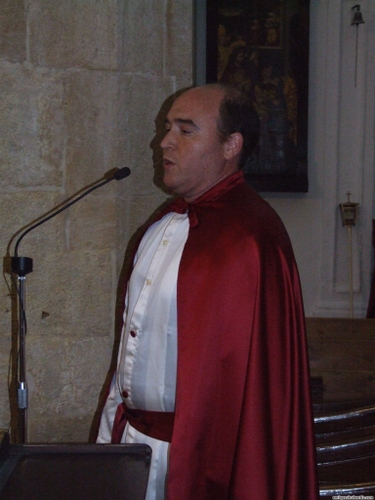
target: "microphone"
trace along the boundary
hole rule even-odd
[[[131,170],[127,167],[123,167],[123,168],[115,170],[113,174],[113,179],[117,180],[121,180],[127,177],[131,174]]]
[[[104,180],[95,181],[96,183],[77,197],[70,201],[63,204],[60,208],[31,226],[22,233],[15,244],[14,255],[11,260],[11,264],[12,272],[14,272],[20,276],[24,276],[32,271],[32,259],[27,257],[18,257],[18,248],[22,239],[31,231],[51,219],[71,206],[93,191],[106,184],[114,180],[121,180],[127,177],[131,174],[131,170],[127,166],[120,169],[112,169],[104,176]]]
[[[18,279],[19,287],[17,291],[19,302],[19,330],[17,360],[17,372],[18,376],[17,391],[17,396],[19,415],[19,425],[20,439],[21,443],[27,442],[27,422],[26,415],[28,404],[28,390],[26,381],[25,352],[25,342],[27,326],[24,306],[25,302],[25,275],[33,271],[33,260],[28,257],[18,257],[18,248],[20,243],[24,236],[34,229],[51,219],[77,202],[88,194],[113,180],[121,180],[129,176],[131,172],[129,168],[124,167],[120,169],[113,169],[104,175],[104,180],[100,180],[93,183],[88,189],[80,191],[64,202],[59,209],[53,209],[51,213],[26,229],[20,236],[15,244],[14,255],[11,259],[11,270],[18,275]]]

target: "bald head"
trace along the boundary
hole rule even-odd
[[[166,122],[167,133],[161,144],[164,160],[164,183],[175,193],[183,197],[188,201],[193,201],[221,180],[235,172],[238,167],[238,163],[242,148],[242,136],[238,133],[230,134],[224,138],[217,127],[220,122],[220,108],[226,93],[221,86],[209,85],[201,87],[192,88],[181,95],[175,100],[168,114]]]
[[[259,117],[250,99],[240,90],[232,86],[220,83],[213,83],[190,89],[185,92],[196,92],[201,95],[203,100],[213,98],[219,98],[218,111],[217,128],[221,141],[225,141],[234,133],[241,133],[243,140],[243,144],[241,153],[238,159],[238,168],[242,168],[248,158],[253,152],[259,141],[260,131],[260,122]]]

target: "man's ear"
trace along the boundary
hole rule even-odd
[[[239,155],[242,149],[243,143],[243,137],[241,133],[236,132],[232,134],[226,139],[226,140],[224,144],[224,155],[227,160],[230,160]]]

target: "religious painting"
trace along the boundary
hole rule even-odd
[[[249,95],[260,118],[261,130],[259,145],[253,155],[249,157],[244,168],[245,175],[248,181],[257,191],[272,192],[308,192],[307,143],[308,95],[309,33],[309,0],[200,0],[205,2],[205,82],[221,82],[234,85]],[[200,47],[197,43],[197,54]]]

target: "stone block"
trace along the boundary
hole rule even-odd
[[[140,0],[136,2],[125,2],[124,9],[124,18],[125,22],[124,26],[123,65],[124,70],[128,73],[148,75],[156,75],[163,76],[165,71],[164,66],[165,20],[163,8],[158,0]]]
[[[64,128],[62,106],[62,98],[63,88],[59,76],[46,70],[31,69],[26,67],[3,62],[0,67],[0,83],[2,90],[2,98],[0,102],[0,188],[44,186],[51,187],[60,187],[62,182],[62,162],[64,147]]]
[[[0,428],[7,428],[10,422],[10,413],[9,392],[8,388],[9,380],[9,369],[10,357],[11,343],[10,334],[4,336],[0,336],[0,405]]]
[[[123,150],[120,155],[118,141],[121,142],[123,131],[119,131],[119,121],[125,112],[118,98],[118,75],[103,72],[77,71],[68,71],[64,78],[64,113],[67,139],[66,168],[67,175],[66,180],[67,191],[71,194],[99,179],[110,169],[124,166]]]
[[[57,204],[58,194],[51,192],[31,192],[26,194],[22,192],[1,193],[0,218],[2,222],[2,241],[0,245],[3,261],[4,279],[0,283],[1,306],[0,311],[0,335],[10,335],[13,325],[17,319],[17,296],[15,287],[10,277],[11,264],[10,260],[14,253],[16,241],[24,229],[28,227],[28,223],[35,220]],[[65,240],[64,221],[57,217],[32,231],[23,238],[18,249],[18,255],[33,258],[34,269],[39,270],[42,256],[49,252],[62,252],[65,247]],[[26,277],[26,291],[28,286],[28,282],[32,280],[33,272]],[[4,354],[0,351],[0,357]]]
[[[26,38],[27,34],[26,25],[26,9],[24,0],[2,0],[0,4],[0,58],[12,62],[23,62],[26,58]]]
[[[29,31],[30,61],[35,65],[59,68],[81,68],[115,70],[118,66],[122,44],[121,35],[122,18],[120,2],[112,2],[84,0],[64,0],[64,2],[57,2],[53,0],[34,0],[29,6]]]
[[[193,25],[193,14],[192,3],[184,0],[168,0],[167,4],[166,23],[166,67],[165,72],[169,75],[174,75],[180,78],[190,79],[193,72],[193,67],[192,48],[194,44],[193,36],[194,32]]]
[[[49,442],[67,442],[71,441],[84,442],[88,440],[91,423],[94,417],[100,393],[106,378],[109,367],[111,352],[110,340],[87,335],[79,339],[68,336],[55,337],[47,336],[30,339],[28,343],[28,381],[30,401],[29,406],[29,427],[30,441]]]
[[[32,414],[32,418],[29,418],[28,431],[29,442],[34,443],[88,443],[90,434],[90,429],[92,426],[93,415],[91,413],[83,416],[76,416],[68,417],[59,413],[52,413],[48,415],[44,414],[41,416]]]
[[[59,206],[60,195],[55,192],[47,192],[37,191],[35,192],[18,192],[3,194],[1,196],[2,201],[0,205],[0,217],[2,221],[2,243],[0,246],[3,251],[3,256],[8,255],[13,256],[16,244],[21,235],[33,225],[41,220],[44,216],[48,215],[53,208]],[[57,216],[32,230],[21,239],[18,248],[18,255],[38,259],[40,255],[47,252],[62,251],[65,247],[65,241],[64,220],[62,214]]]
[[[12,304],[12,289],[11,277],[5,274],[4,277],[7,281],[3,279],[0,288],[0,298],[1,302],[0,319],[0,339],[5,338],[9,338],[11,334],[12,330],[12,318],[17,319],[16,312],[13,316],[13,310],[16,311],[13,307],[16,306],[16,294],[14,290],[13,295],[13,302],[14,306]],[[0,353],[0,365],[3,363],[8,363],[8,350],[2,350]]]
[[[66,220],[67,224],[68,250],[91,249],[103,249],[109,250],[115,248],[117,231],[116,204],[116,199],[112,197],[96,195],[91,195],[79,201],[77,205],[69,210]],[[111,189],[108,187],[102,187],[103,191]]]
[[[112,295],[116,285],[113,283],[112,256],[110,252],[106,250],[100,252],[83,249],[75,252],[57,253],[48,253],[40,259],[29,279],[27,308],[28,326],[29,336],[50,335],[64,336],[69,335],[79,338],[88,334],[95,336],[110,336],[113,329],[113,317]]]

